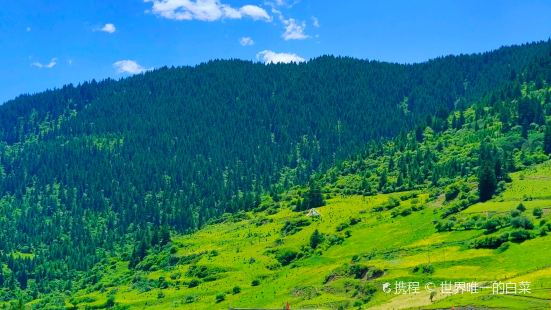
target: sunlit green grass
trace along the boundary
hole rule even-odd
[[[201,282],[197,287],[188,288],[187,283],[192,280],[185,275],[190,265],[177,265],[171,270],[161,270],[139,273],[153,281],[163,277],[172,285],[165,289],[155,288],[148,292],[138,292],[131,284],[133,271],[127,269],[127,262],[115,261],[111,270],[101,279],[104,289],[91,292],[81,291],[74,298],[92,297],[94,302],[80,304],[99,305],[105,301],[109,292],[114,292],[116,304],[138,309],[226,309],[230,306],[241,307],[282,307],[287,301],[294,307],[334,309],[340,307],[351,307],[356,300],[346,288],[349,279],[340,279],[324,284],[325,279],[331,272],[358,257],[361,264],[377,267],[384,270],[384,276],[373,280],[353,280],[371,282],[378,290],[370,301],[361,307],[396,308],[445,308],[465,306],[523,309],[548,309],[551,295],[551,236],[540,237],[517,244],[513,244],[505,252],[485,249],[471,249],[467,246],[472,239],[483,235],[483,231],[458,231],[437,233],[432,221],[439,218],[440,203],[426,202],[428,196],[421,193],[418,199],[426,208],[406,216],[391,217],[391,211],[376,212],[373,208],[385,203],[389,196],[400,197],[400,192],[391,195],[334,197],[327,201],[327,205],[318,210],[323,215],[294,235],[284,236],[279,233],[286,220],[306,217],[302,214],[283,207],[276,214],[250,213],[250,219],[207,226],[196,233],[172,238],[178,256],[215,251],[218,255],[204,255],[194,264],[223,270],[213,282]],[[531,296],[492,296],[491,292],[436,297],[432,304],[426,291],[414,296],[386,294],[380,290],[384,282],[417,281],[421,283],[447,281],[531,281],[534,290]],[[551,166],[548,162],[535,168],[512,175],[513,181],[502,195],[491,201],[476,204],[461,212],[465,214],[490,211],[507,213],[522,202],[530,212],[533,208],[550,206]],[[336,232],[337,225],[358,217],[361,222],[345,229],[351,232],[342,244],[324,248],[308,257],[297,260],[291,264],[271,270],[266,268],[278,262],[267,250],[289,249],[297,251],[309,243],[309,239],[315,229],[327,235],[344,235],[344,231]],[[413,267],[430,263],[434,268],[433,274],[413,273]],[[260,216],[272,220],[258,227],[255,222]],[[225,299],[217,304],[214,298],[221,293],[225,294]],[[233,294],[232,290],[236,285],[241,288],[241,293]],[[399,207],[411,205],[411,200],[404,200]],[[176,280],[171,279],[171,274],[179,273],[181,277]],[[255,278],[261,282],[258,286],[250,285]],[[185,303],[187,297],[193,299],[192,303]]]

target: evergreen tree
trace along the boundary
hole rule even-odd
[[[480,154],[479,163],[480,163],[478,176],[479,180],[478,188],[479,192],[479,196],[481,201],[485,201],[491,198],[494,194],[497,188],[497,181],[496,172],[497,168],[496,161],[494,158],[494,153],[493,148],[488,139],[486,139],[481,143],[480,150]]]
[[[381,191],[386,187],[388,180],[387,172],[385,168],[381,174],[380,176],[379,183],[379,190],[381,190]]]
[[[310,246],[312,249],[316,249],[323,240],[323,235],[316,229],[313,233],[310,238]]]
[[[169,229],[166,225],[163,225],[161,228],[159,236],[159,243],[162,247],[163,246],[171,242],[170,230]]]
[[[157,227],[154,227],[153,230],[151,237],[151,246],[154,246],[159,245],[159,231]]]
[[[545,127],[544,142],[544,150],[545,154],[550,155],[551,155],[551,122],[548,122]]]
[[[363,176],[361,182],[360,186],[361,194],[362,194],[366,196],[370,194],[371,192],[371,187],[369,182],[366,176]]]
[[[483,201],[489,200],[495,192],[497,188],[497,183],[495,175],[495,171],[489,162],[484,162],[480,168],[479,177],[479,185],[478,185],[480,200]]]
[[[302,203],[300,204],[299,211],[302,211],[323,206],[325,203],[319,184],[315,180],[311,180],[307,191],[304,196]]]
[[[458,129],[461,129],[462,127],[465,123],[465,119],[463,110],[460,111],[460,115],[457,125]]]
[[[129,265],[130,268],[134,268],[147,254],[147,251],[148,247],[147,243],[143,238],[133,250],[130,260]]]
[[[457,129],[458,127],[458,126],[455,113],[452,114],[452,119],[451,124],[452,128]]]

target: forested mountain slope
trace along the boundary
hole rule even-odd
[[[294,185],[307,182],[313,172],[322,171],[350,156],[369,149],[369,143],[413,130],[421,137],[428,125],[436,134],[448,128],[448,118],[452,111],[465,111],[474,100],[482,100],[481,111],[487,106],[517,98],[527,80],[539,84],[550,81],[549,64],[551,41],[504,48],[483,54],[444,57],[415,65],[393,64],[347,58],[321,57],[302,64],[268,65],[234,60],[214,61],[194,67],[164,68],[118,81],[91,82],[33,95],[21,96],[0,106],[0,259],[4,266],[2,281],[6,299],[13,299],[18,289],[27,290],[31,283],[36,294],[71,291],[80,271],[87,270],[111,252],[135,252],[151,245],[151,235],[158,236],[154,244],[164,244],[169,230],[189,231],[224,213],[257,208],[264,193],[276,196]],[[521,125],[526,139],[532,123],[540,124],[544,104],[529,101]],[[404,184],[370,186],[365,193],[412,188],[434,175],[427,172],[417,180],[409,180]],[[381,172],[399,181],[400,175],[389,169]],[[498,158],[490,151],[492,163]],[[518,122],[514,114],[510,122]]]
[[[278,308],[289,302],[293,308],[318,309],[433,309],[452,308],[549,309],[551,282],[551,222],[551,89],[550,84],[524,80],[517,92],[510,92],[507,86],[483,100],[472,102],[467,108],[454,110],[443,121],[445,128],[438,132],[427,126],[423,131],[413,130],[386,141],[369,143],[367,149],[312,177],[308,186],[297,186],[278,194],[262,195],[260,204],[252,210],[226,214],[197,231],[186,235],[170,234],[165,231],[144,236],[137,245],[102,260],[94,268],[75,279],[71,290],[64,293],[41,294],[37,300],[20,299],[35,308],[52,307],[138,309],[223,309],[229,306]],[[504,283],[529,283],[530,293],[492,294],[493,281]],[[476,293],[440,289],[440,282],[477,284],[480,288]],[[399,281],[419,283],[418,293],[399,293],[393,289]],[[427,282],[435,283],[434,295],[424,289]],[[36,289],[31,286],[22,294],[36,294]],[[385,283],[392,286],[392,291],[383,291]],[[318,208],[314,217],[308,208]]]

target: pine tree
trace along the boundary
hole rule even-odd
[[[144,258],[147,254],[148,245],[147,245],[146,241],[142,239],[139,244],[137,252],[137,254],[140,260]]]
[[[544,144],[544,150],[545,154],[550,155],[551,155],[551,122],[548,122],[545,127]]]
[[[147,249],[148,247],[146,241],[143,239],[141,239],[137,247],[134,247],[130,260],[129,265],[130,268],[134,268],[147,254]]]
[[[396,186],[397,188],[401,188],[401,187],[404,183],[403,173],[402,175],[401,171],[398,175],[397,182],[396,181]]]
[[[453,129],[457,129],[457,127],[458,127],[455,113],[453,113],[452,116],[451,125]]]
[[[171,242],[170,232],[168,227],[165,225],[161,227],[161,228],[159,236],[159,243],[162,247],[163,246]]]
[[[478,187],[480,200],[483,201],[489,200],[494,194],[497,188],[497,184],[496,169],[497,162],[494,157],[495,153],[491,144],[487,138],[481,144],[480,149],[479,160],[480,164],[478,178],[479,176],[479,182]]]
[[[379,184],[379,190],[381,190],[382,191],[387,184],[388,178],[386,169],[385,171],[384,169],[380,177]]]
[[[129,268],[133,268],[138,264],[140,260],[137,253],[137,249],[135,246],[130,257],[129,265],[128,263]]]
[[[325,205],[325,202],[319,186],[315,181],[311,180],[309,183],[309,187],[307,192],[306,192],[303,200],[298,209],[301,211],[307,210],[312,208],[316,208]]]
[[[151,229],[153,230],[151,240],[151,246],[155,246],[159,244],[159,233],[158,228],[154,227],[156,228]]]
[[[489,162],[484,162],[480,169],[479,176],[479,184],[478,186],[480,198],[481,201],[485,201],[491,198],[495,192],[497,187],[497,183],[495,173],[495,171]]]
[[[312,249],[316,249],[323,240],[323,235],[316,229],[313,233],[310,238],[310,246]]]
[[[461,109],[459,119],[457,125],[458,129],[461,129],[464,124],[465,124],[465,120],[464,113]]]
[[[362,194],[366,196],[370,194],[371,190],[371,188],[368,180],[366,176],[363,176],[361,182],[360,189],[362,192]]]

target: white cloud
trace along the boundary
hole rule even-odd
[[[117,71],[119,73],[139,74],[148,70],[150,70],[143,67],[136,62],[132,60],[121,60],[114,63],[113,66]]]
[[[305,34],[306,23],[304,21],[299,24],[294,18],[288,18],[290,19],[285,18],[283,14],[278,10],[272,7],[272,12],[277,15],[282,24],[285,26],[285,31],[282,35],[284,40],[301,40],[306,39],[310,37],[309,35]]]
[[[111,34],[116,32],[116,28],[114,24],[110,23],[108,23],[104,25],[100,30],[104,32],[111,33]]]
[[[261,7],[253,5],[245,5],[239,8],[235,8],[223,3],[219,0],[144,0],[145,3],[153,2],[152,11],[153,13],[164,18],[175,20],[189,20],[212,21],[223,19],[240,19],[246,17],[256,20],[263,20],[268,22],[272,20],[268,13]]]
[[[277,53],[270,50],[265,50],[260,52],[256,55],[257,58],[267,64],[272,63],[296,63],[303,62],[306,60],[300,56],[296,54],[288,53]]]
[[[319,19],[317,17],[313,16],[311,17],[312,21],[312,25],[316,28],[319,28],[320,26]]]
[[[292,7],[300,2],[300,0],[295,0],[290,2],[287,0],[277,0],[273,1],[266,1],[265,4],[271,6],[271,7],[275,7],[275,6],[291,8]]]
[[[309,36],[304,33],[304,29],[306,28],[306,24],[307,23],[303,22],[300,24],[297,23],[295,19],[292,18],[288,19],[283,22],[285,26],[285,31],[282,35],[285,41],[286,40],[301,40],[309,38]]]
[[[239,11],[245,16],[249,16],[255,20],[264,20],[271,21],[271,18],[265,10],[257,6],[253,5],[246,5],[242,7],[241,7]]]
[[[255,44],[253,43],[255,43],[253,39],[249,37],[242,37],[239,41],[239,43],[243,46],[251,46]]]
[[[32,28],[31,30],[31,27],[26,27],[26,32],[31,32]]]
[[[50,62],[46,64],[43,64],[39,62],[35,62],[31,64],[33,66],[37,68],[43,69],[42,68],[50,69],[56,66],[57,64],[57,58],[52,58]]]

